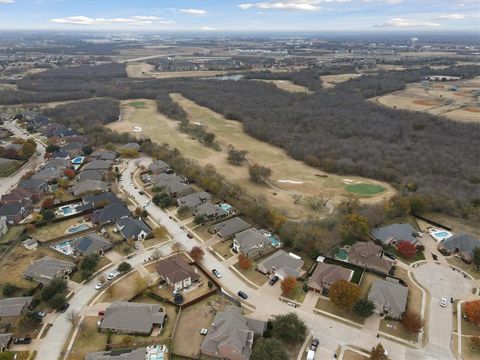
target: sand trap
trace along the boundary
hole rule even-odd
[[[286,180],[277,180],[277,182],[282,183],[298,184],[303,184],[303,182],[302,181]]]
[[[429,106],[433,106],[440,105],[440,103],[436,101],[426,100],[416,100],[412,102],[418,105]]]
[[[353,180],[349,179],[343,179],[343,182],[347,184],[349,184],[353,182]]]
[[[142,132],[142,128],[138,126],[136,126],[132,128],[132,132]]]

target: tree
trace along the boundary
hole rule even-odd
[[[45,198],[42,203],[42,208],[45,209],[49,209],[53,208],[55,204],[54,199],[53,197],[47,197],[49,198]]]
[[[251,357],[252,360],[288,360],[289,358],[288,354],[285,348],[281,342],[276,339],[270,338],[260,338],[254,345]]]
[[[474,255],[473,262],[477,270],[478,269],[480,268],[480,247],[476,247],[474,250]]]
[[[203,249],[197,246],[195,246],[190,250],[189,254],[193,259],[194,261],[199,262],[203,261],[204,257],[205,254]]]
[[[17,289],[17,286],[14,284],[8,282],[4,284],[3,283],[2,290],[2,294],[5,296],[9,296],[13,294]]]
[[[273,337],[290,344],[294,344],[299,343],[304,341],[307,333],[307,327],[305,323],[298,317],[296,313],[291,312],[285,315],[277,315],[272,322],[272,331]]]
[[[480,325],[480,300],[473,300],[475,301],[470,301],[465,303],[464,308],[464,313],[467,317],[467,320],[472,323],[476,325]]]
[[[295,289],[297,284],[297,280],[295,277],[291,276],[289,276],[282,280],[281,283],[282,295],[289,296],[291,296],[293,293]]]
[[[125,158],[133,158],[137,157],[139,153],[137,149],[131,148],[123,148],[121,151],[121,156]]]
[[[190,212],[191,208],[185,205],[180,206],[177,210],[177,215],[181,216],[185,215]]]
[[[245,160],[245,156],[248,152],[249,151],[241,150],[237,150],[231,145],[229,145],[228,150],[228,162],[233,165],[241,165],[244,160]]]
[[[368,237],[369,229],[369,225],[367,219],[363,216],[355,212],[345,215],[342,221],[342,224],[340,228],[342,235],[346,240],[362,240]]]
[[[266,182],[271,175],[272,174],[272,170],[270,168],[256,164],[253,164],[249,166],[249,172],[250,180],[256,183],[260,183],[261,184]]]
[[[248,257],[241,253],[240,253],[238,257],[238,259],[239,267],[243,270],[248,270],[252,266],[252,262]]]
[[[65,169],[63,172],[64,175],[71,179],[73,179],[75,176],[75,171],[72,169]]]
[[[369,317],[373,314],[375,306],[373,302],[369,300],[365,299],[359,299],[354,305],[353,310],[356,314],[360,316],[365,318]]]
[[[386,352],[381,343],[380,343],[375,346],[372,349],[370,356],[370,360],[389,360],[388,355],[387,357]]]
[[[155,204],[163,209],[166,208],[172,204],[172,200],[170,196],[165,192],[161,191],[163,192],[157,193],[157,194],[153,196],[152,200],[154,204]]]
[[[28,234],[29,233],[35,230],[36,228],[36,226],[34,224],[30,223],[25,226],[25,230]],[[43,220],[43,217],[42,218]]]
[[[159,260],[161,257],[161,251],[159,249],[155,249],[152,253],[151,258],[154,260]]]
[[[196,216],[195,216],[194,220],[194,224],[197,225],[203,224],[206,220],[206,216],[204,215],[198,215]]]
[[[135,215],[135,216],[140,217],[142,213],[142,209],[140,207],[136,207],[134,211]]]
[[[36,149],[36,143],[32,140],[28,139],[22,146],[22,151],[21,149],[22,155],[22,156],[24,159],[28,159],[35,153]]]
[[[132,268],[132,267],[129,263],[125,262],[123,262],[118,265],[117,270],[123,273],[125,273],[131,270]]]
[[[408,241],[402,240],[397,245],[397,252],[403,257],[408,259],[414,257],[417,251],[417,249],[415,245]]]
[[[41,212],[44,221],[49,221],[54,219],[55,218],[55,214],[53,210],[51,209],[46,209]]]
[[[82,148],[82,150],[83,154],[87,156],[90,155],[93,151],[92,147],[89,145],[84,145]]]
[[[350,310],[353,306],[358,300],[360,296],[360,290],[359,286],[353,283],[349,282],[345,280],[338,280],[332,284],[329,290],[329,297],[332,302],[338,307],[342,309]]]
[[[94,253],[93,253],[84,257],[79,267],[81,271],[83,279],[88,279],[94,272],[97,266],[100,259],[99,255]]]
[[[53,153],[59,150],[60,149],[58,145],[53,144],[49,144],[46,148],[46,152],[49,153]]]
[[[424,323],[420,316],[417,312],[412,311],[408,311],[403,314],[401,322],[405,329],[411,333],[418,333],[420,332],[422,328]]]
[[[155,237],[159,238],[163,238],[167,236],[169,234],[164,226],[159,226],[154,229],[154,233]]]
[[[28,311],[24,313],[21,320],[22,324],[27,325],[31,325],[38,324],[42,322],[42,317],[35,311]]]
[[[64,293],[56,293],[48,302],[49,306],[54,309],[58,309],[62,307],[66,302],[66,298]]]
[[[55,278],[47,285],[42,289],[40,296],[41,300],[46,301],[50,300],[55,294],[60,294],[65,292],[67,288],[67,284],[64,279]]]
[[[74,326],[76,325],[79,319],[80,312],[76,310],[70,310],[66,315],[67,320]]]
[[[208,279],[207,285],[209,289],[212,289],[213,287],[213,283],[209,280]]]

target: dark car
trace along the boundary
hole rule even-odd
[[[437,261],[438,260],[438,256],[437,255],[432,253],[433,254],[431,254],[434,261]]]
[[[272,277],[269,282],[269,285],[273,286],[279,279],[279,277],[275,275],[275,276]]]
[[[395,258],[397,257],[393,254],[388,252],[384,252],[384,255],[389,258],[393,260],[397,259]]]
[[[140,196],[141,195],[144,195],[145,194],[144,191],[139,191]]]
[[[319,340],[320,339],[314,338],[311,343],[310,348],[310,350],[316,351],[316,350],[319,345]]]
[[[17,344],[30,344],[32,339],[29,337],[23,337],[15,339],[14,343]]]
[[[241,291],[239,291],[238,294],[238,296],[242,298],[243,299],[247,299],[248,297],[248,296],[245,292]]]
[[[187,237],[191,239],[193,238],[193,234],[191,233],[187,233]]]
[[[104,316],[105,314],[105,312],[103,311],[99,311],[98,314],[98,316]]]
[[[65,303],[59,310],[59,312],[63,313],[67,311],[66,310],[69,308],[70,304],[69,303]]]

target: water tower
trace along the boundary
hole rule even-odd
[[[412,38],[411,39],[411,48],[414,49],[416,48],[416,44],[418,40],[418,38],[414,37]]]

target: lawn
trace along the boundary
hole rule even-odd
[[[0,159],[0,178],[12,176],[11,175],[23,164],[17,161],[1,158]]]
[[[36,229],[29,234],[31,237],[41,242],[54,239],[66,235],[66,230],[71,227],[80,223],[83,219],[83,216],[74,218],[52,224],[45,225]]]
[[[414,343],[417,341],[417,334],[412,334],[407,331],[400,322],[394,321],[390,321],[383,319],[380,322],[379,330],[386,333],[391,335],[405,340]]]
[[[0,238],[0,244],[9,244],[14,241],[18,239],[22,233],[24,229],[24,225],[20,225],[16,226],[10,226],[7,232],[4,236]]]
[[[131,299],[136,295],[145,289],[147,282],[143,278],[138,271],[135,271],[120,280],[113,285],[108,287],[99,299],[96,300],[96,303],[106,302],[121,301],[127,301]]]
[[[446,259],[448,263],[457,267],[471,275],[475,279],[480,279],[480,271],[475,269],[474,265],[465,263],[460,259],[456,257],[451,257]]]
[[[160,237],[162,238],[155,237],[145,240],[142,241],[143,245],[145,248],[149,248],[153,246],[167,242],[170,239],[166,236],[164,237]]]
[[[233,244],[233,240],[229,240],[224,242],[221,241],[216,244],[212,246],[212,249],[218,253],[223,259],[227,259],[233,256],[235,256],[234,255],[231,250]]]
[[[132,253],[135,252],[134,244],[126,241],[121,240],[117,240],[114,244],[113,249],[115,251],[121,255],[127,255]]]
[[[15,351],[8,351],[6,352],[0,353],[0,360],[28,360],[32,359],[33,360],[33,357],[31,357],[31,353],[27,351],[19,351],[21,352]]]
[[[334,303],[329,300],[323,298],[319,298],[317,302],[316,307],[318,309],[337,316],[342,318],[348,320],[352,321],[361,325],[363,325],[365,319],[357,315],[350,311],[339,309]]]
[[[299,303],[303,303],[304,300],[307,292],[303,291],[303,282],[298,282],[293,292],[290,296],[282,295],[283,296],[288,299],[295,301]]]
[[[102,333],[97,331],[97,323],[100,319],[100,317],[90,317],[85,317],[80,327],[80,331],[78,332],[67,360],[83,360],[86,353],[92,352],[101,351],[105,350],[107,342],[107,333]]]
[[[212,225],[202,225],[195,227],[196,226],[193,222],[191,223],[186,225],[187,227],[191,229],[191,231],[198,235],[203,241],[206,241],[210,239],[213,235],[208,231],[211,226]],[[191,228],[196,227],[193,229]]]
[[[141,101],[133,101],[128,103],[127,104],[127,105],[132,107],[136,109],[144,109],[145,107],[145,102]]]
[[[241,269],[238,263],[238,262],[234,264],[235,269],[237,270],[244,276],[249,280],[258,286],[262,286],[264,284],[268,281],[268,277],[255,270],[256,268],[256,264],[252,262],[252,267],[251,265],[250,269],[246,270]]]
[[[403,255],[399,253],[395,247],[391,245],[389,245],[386,250],[396,256],[398,259],[407,264],[410,264],[417,261],[425,260],[425,257],[423,252],[421,251],[417,251],[415,255],[413,257],[409,258],[404,257]]]
[[[102,258],[101,256],[97,265],[94,270],[94,272],[95,272],[107,265],[111,264],[111,262],[107,257],[103,256]],[[71,280],[75,282],[80,283],[84,280],[82,277],[81,271],[77,271],[72,275]]]
[[[409,290],[407,304],[407,309],[415,311],[420,313],[423,294],[420,288],[414,283],[409,279],[407,270],[400,268],[396,268],[395,276],[403,280],[408,286]]]
[[[343,355],[343,359],[346,360],[369,360],[369,357],[358,353],[351,350],[346,350]]]
[[[347,185],[345,188],[347,191],[358,195],[375,195],[381,193],[382,193],[387,189],[382,186],[373,184],[361,183],[357,183],[359,184]]]

